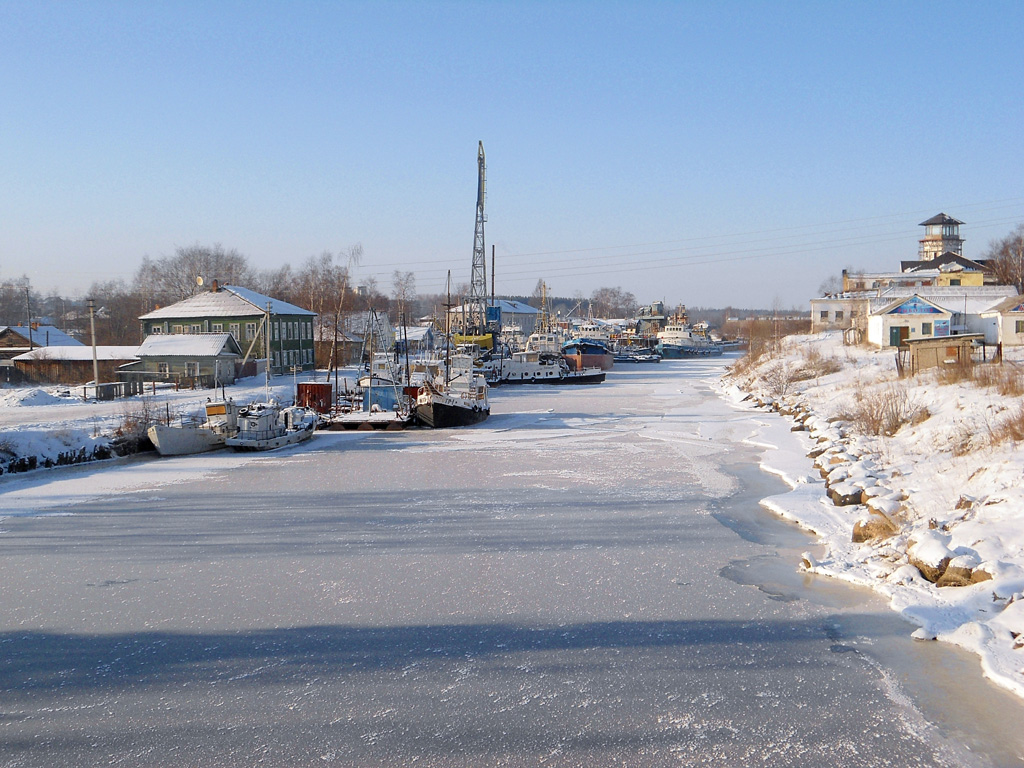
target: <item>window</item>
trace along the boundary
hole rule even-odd
[[[949,285],[952,286],[960,286],[961,284],[961,279],[950,279],[950,281]]]
[[[272,325],[273,331],[273,340],[277,342],[280,338],[280,324],[281,323],[277,322]]]
[[[844,311],[842,310],[837,310],[835,313],[835,319],[838,323],[838,321],[842,321],[844,318]]]
[[[1015,333],[1020,334],[1024,333],[1024,320],[1015,320]]]
[[[921,332],[923,336],[932,336],[932,323],[928,322],[922,322]]]
[[[256,322],[246,322],[246,340],[251,340],[255,338],[256,334],[256,329],[257,325]]]
[[[202,332],[202,326],[199,324],[192,324],[190,327],[190,333],[197,334]]]
[[[828,319],[828,311],[823,309],[820,313],[820,320],[823,321],[827,321]]]
[[[169,374],[169,363],[165,362],[157,362],[157,372],[164,375]]]
[[[163,330],[162,326],[158,325],[155,325],[151,327],[150,332],[153,334],[160,334],[164,331]]]
[[[234,337],[236,341],[240,339],[240,323],[231,323],[229,327],[229,333]]]
[[[190,377],[199,377],[199,362],[186,362],[186,375]]]
[[[213,323],[212,326],[212,332],[217,333],[223,333],[223,323]]]
[[[175,334],[179,334],[183,333],[183,326],[181,325],[174,325],[172,331]]]

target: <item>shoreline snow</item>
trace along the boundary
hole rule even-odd
[[[843,346],[839,336],[824,334],[785,339],[781,351],[747,371],[729,371],[718,385],[719,394],[735,408],[755,416],[760,428],[745,441],[761,449],[761,470],[780,476],[792,490],[762,500],[761,506],[815,534],[825,553],[819,558],[804,554],[804,569],[870,588],[884,596],[892,609],[919,627],[913,634],[916,639],[949,642],[979,656],[985,677],[1024,699],[1024,487],[1024,458],[1014,445],[983,439],[1020,401],[968,382],[943,384],[934,370],[910,379],[898,379],[893,352]],[[890,436],[864,436],[847,421],[856,404],[881,396],[899,387],[924,418],[908,421]],[[932,583],[922,573],[932,568],[961,578]],[[860,503],[834,504],[835,494],[859,498]],[[821,373],[816,376],[800,376],[801,369]],[[884,534],[871,535],[873,523]],[[789,372],[780,385],[779,370]],[[839,363],[822,367],[821,360]]]

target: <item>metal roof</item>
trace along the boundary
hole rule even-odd
[[[205,334],[150,334],[138,349],[138,357],[181,356],[214,357],[223,353],[240,355],[240,348],[229,333],[209,333]]]
[[[940,213],[921,223],[919,226],[935,225],[940,224],[951,224],[960,225],[965,223],[943,213]]]
[[[31,337],[33,345],[44,346],[83,346],[82,342],[70,336],[63,331],[53,326],[44,325],[31,328]],[[0,333],[9,330],[21,336],[29,342],[29,326],[15,325],[17,326],[0,326]]]
[[[41,347],[13,357],[14,361],[40,361],[44,360],[65,361],[93,361],[93,347],[81,344],[77,346],[57,346]],[[96,345],[96,359],[104,361],[116,360],[120,361],[137,359],[138,346],[106,345]]]
[[[315,316],[315,313],[292,304],[272,298],[246,288],[222,284],[217,291],[208,291],[200,293],[176,303],[140,316],[139,320],[151,320],[199,317],[239,317],[250,316],[266,313],[269,304],[269,310],[272,315],[294,315]]]

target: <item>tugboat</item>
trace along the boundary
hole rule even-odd
[[[318,414],[312,409],[297,406],[281,407],[277,402],[250,403],[238,412],[238,432],[224,441],[226,445],[238,451],[266,451],[301,442],[311,438],[319,420]]]
[[[423,425],[430,428],[446,428],[472,425],[486,420],[490,413],[487,382],[483,374],[475,371],[471,366],[464,369],[456,369],[453,364],[447,365],[436,377],[425,379],[419,389],[414,408],[416,419]]]

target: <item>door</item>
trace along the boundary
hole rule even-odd
[[[890,338],[889,345],[896,347],[901,346],[904,341],[909,337],[909,327],[905,326],[892,326],[890,329]]]

